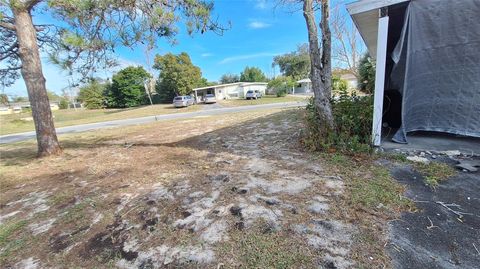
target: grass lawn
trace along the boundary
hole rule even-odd
[[[58,136],[64,151],[62,155],[39,159],[35,158],[36,145],[34,139],[0,146],[0,268],[58,268],[339,268],[390,268],[391,264],[385,250],[388,221],[397,218],[400,212],[410,208],[410,201],[402,197],[404,188],[392,179],[385,167],[376,164],[374,156],[347,156],[336,154],[317,154],[306,152],[299,143],[302,126],[302,111],[293,109],[267,109],[177,120],[170,120],[123,128],[115,128]]]
[[[188,112],[196,111],[202,108],[198,106],[191,106],[187,108],[175,108],[170,104],[161,104],[157,105],[123,109],[103,109],[91,110],[79,109],[75,111],[74,109],[53,111],[55,127],[60,127],[113,120],[115,120],[165,114]],[[34,124],[31,117],[31,113],[19,113],[21,114],[0,115],[0,135],[30,131],[34,131]]]
[[[237,106],[254,105],[263,104],[278,103],[286,102],[305,101],[309,97],[295,96],[288,95],[284,97],[277,97],[273,95],[266,95],[261,98],[256,100],[237,99],[223,100],[218,103],[220,104],[229,107]]]

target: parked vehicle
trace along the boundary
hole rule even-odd
[[[206,94],[204,98],[204,102],[205,104],[209,104],[216,103],[216,98],[214,94]]]
[[[258,90],[248,90],[245,97],[247,100],[254,99],[258,99],[262,97],[262,93]]]
[[[174,107],[187,107],[194,104],[194,100],[193,99],[191,96],[178,96],[173,99],[173,103]]]

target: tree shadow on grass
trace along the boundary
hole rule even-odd
[[[60,138],[62,148],[66,150],[85,149],[103,147],[121,147],[125,148],[152,147],[187,147],[196,150],[207,151],[218,154],[224,152],[232,152],[235,145],[226,146],[225,143],[228,143],[229,138],[248,134],[245,128],[249,127],[251,132],[260,130],[260,136],[264,136],[265,140],[263,144],[270,144],[281,142],[288,142],[293,146],[298,145],[298,137],[294,138],[290,132],[276,134],[275,136],[261,134],[262,131],[269,131],[268,126],[269,123],[278,124],[285,120],[299,121],[301,117],[300,110],[295,110],[290,109],[244,121],[211,131],[189,137],[178,141],[170,142],[155,142],[153,137],[151,142],[142,140],[137,142],[135,138],[113,135],[96,137],[80,138],[76,135]],[[4,166],[20,165],[24,165],[36,159],[36,146],[31,143],[27,143],[19,147],[18,145],[0,147],[0,155]],[[213,138],[217,138],[218,142],[213,143],[209,140]],[[243,144],[249,145],[248,141]]]

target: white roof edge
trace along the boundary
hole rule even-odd
[[[304,79],[302,79],[295,82],[297,83],[307,83],[311,82],[310,78],[306,78]]]
[[[237,82],[235,83],[221,84],[209,86],[202,87],[198,88],[194,88],[193,91],[201,90],[205,89],[216,88],[229,86],[234,85],[250,85],[255,84],[266,85],[269,83],[265,82]]]
[[[396,4],[411,1],[409,0],[358,0],[358,1],[347,4],[346,7],[350,15],[353,15],[377,9],[384,7],[390,6]]]

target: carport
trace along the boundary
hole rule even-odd
[[[472,141],[477,141],[480,136],[480,78],[480,51],[480,21],[477,16],[480,12],[480,2],[476,0],[453,1],[445,0],[361,0],[347,5],[347,9],[356,25],[372,57],[376,59],[376,70],[372,140],[374,146],[381,146],[383,128],[383,136],[398,143],[409,143],[408,136],[421,134],[426,137],[449,136],[474,137]]]
[[[196,102],[198,103],[203,102],[203,99],[205,95],[210,94],[214,94],[215,96],[215,87],[211,86],[213,87],[207,87],[197,88],[193,90]]]

